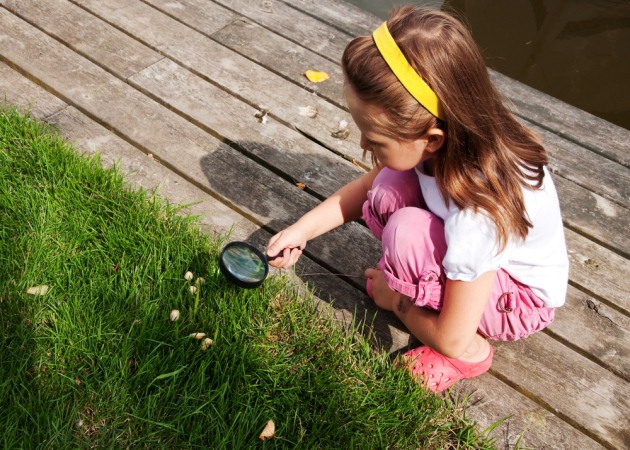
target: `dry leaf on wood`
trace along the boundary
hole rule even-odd
[[[330,76],[328,74],[324,72],[320,72],[312,70],[306,70],[304,74],[308,79],[308,80],[312,82],[317,83],[327,80]]]

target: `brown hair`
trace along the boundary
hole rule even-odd
[[[381,122],[373,124],[384,134],[403,140],[413,140],[423,135],[433,126],[445,130],[445,146],[436,153],[434,172],[437,185],[443,198],[452,201],[461,209],[469,208],[487,215],[497,226],[499,248],[504,248],[510,236],[525,238],[531,225],[525,210],[522,187],[536,189],[542,186],[544,175],[543,166],[548,163],[547,153],[535,134],[521,125],[503,103],[500,95],[491,83],[487,69],[477,46],[468,30],[457,20],[445,12],[407,6],[392,11],[387,22],[391,34],[412,66],[436,93],[442,104],[447,120],[443,122],[433,116],[410,95],[389,68],[377,49],[371,36],[359,37],[350,42],[343,54],[342,65],[346,79],[361,100],[379,107],[385,114],[379,115]]]

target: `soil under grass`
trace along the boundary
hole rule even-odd
[[[258,447],[342,449],[357,448],[492,448],[492,443],[478,434],[449,401],[424,391],[393,365],[385,353],[376,352],[360,334],[345,331],[331,319],[317,312],[314,300],[300,296],[285,278],[268,279],[261,288],[246,291],[228,284],[218,271],[217,255],[221,245],[198,230],[193,218],[177,215],[178,209],[145,192],[126,190],[121,174],[101,168],[98,158],[84,159],[48,128],[8,108],[0,110],[0,402],[0,448],[220,448],[241,449]],[[262,442],[258,436],[270,418],[276,425],[275,439]],[[214,342],[205,352],[191,333],[205,332]],[[180,310],[180,319],[172,323],[168,318],[173,309]],[[47,286],[34,295],[26,292],[35,286]],[[183,279],[187,270],[195,274],[191,281]]]

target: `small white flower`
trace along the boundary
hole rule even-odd
[[[210,338],[205,338],[202,343],[201,346],[201,350],[205,351],[213,344],[213,340]]]
[[[202,277],[200,277],[196,279],[195,282],[196,285],[204,284],[207,281]]]
[[[189,271],[184,275],[184,279],[188,281],[191,281],[194,277],[193,273]]]
[[[197,333],[193,333],[188,336],[191,337],[195,339],[199,340],[205,337],[206,335],[206,333],[199,332]]]
[[[196,293],[197,289],[197,287],[195,286],[190,286],[189,289],[190,293],[194,295]]]
[[[178,310],[174,309],[175,310],[172,310],[169,317],[170,317],[170,321],[173,322],[177,321],[180,317],[180,313]]]

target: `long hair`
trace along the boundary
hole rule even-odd
[[[386,114],[379,114],[379,123],[374,124],[380,132],[395,138],[412,140],[420,137],[434,126],[445,130],[445,145],[435,155],[434,174],[439,191],[446,202],[451,201],[460,209],[469,209],[486,215],[496,224],[499,249],[503,249],[511,236],[525,238],[532,225],[526,214],[522,188],[537,189],[543,185],[544,172],[543,168],[548,162],[547,154],[536,135],[520,124],[504,104],[500,95],[491,83],[488,72],[480,52],[469,31],[457,20],[445,12],[407,6],[392,11],[387,22],[391,34],[410,64],[436,93],[442,104],[447,122],[440,121],[423,108],[406,90],[389,68],[376,47],[371,36],[358,37],[350,42],[343,54],[342,63],[345,78],[362,101],[376,106]]]

